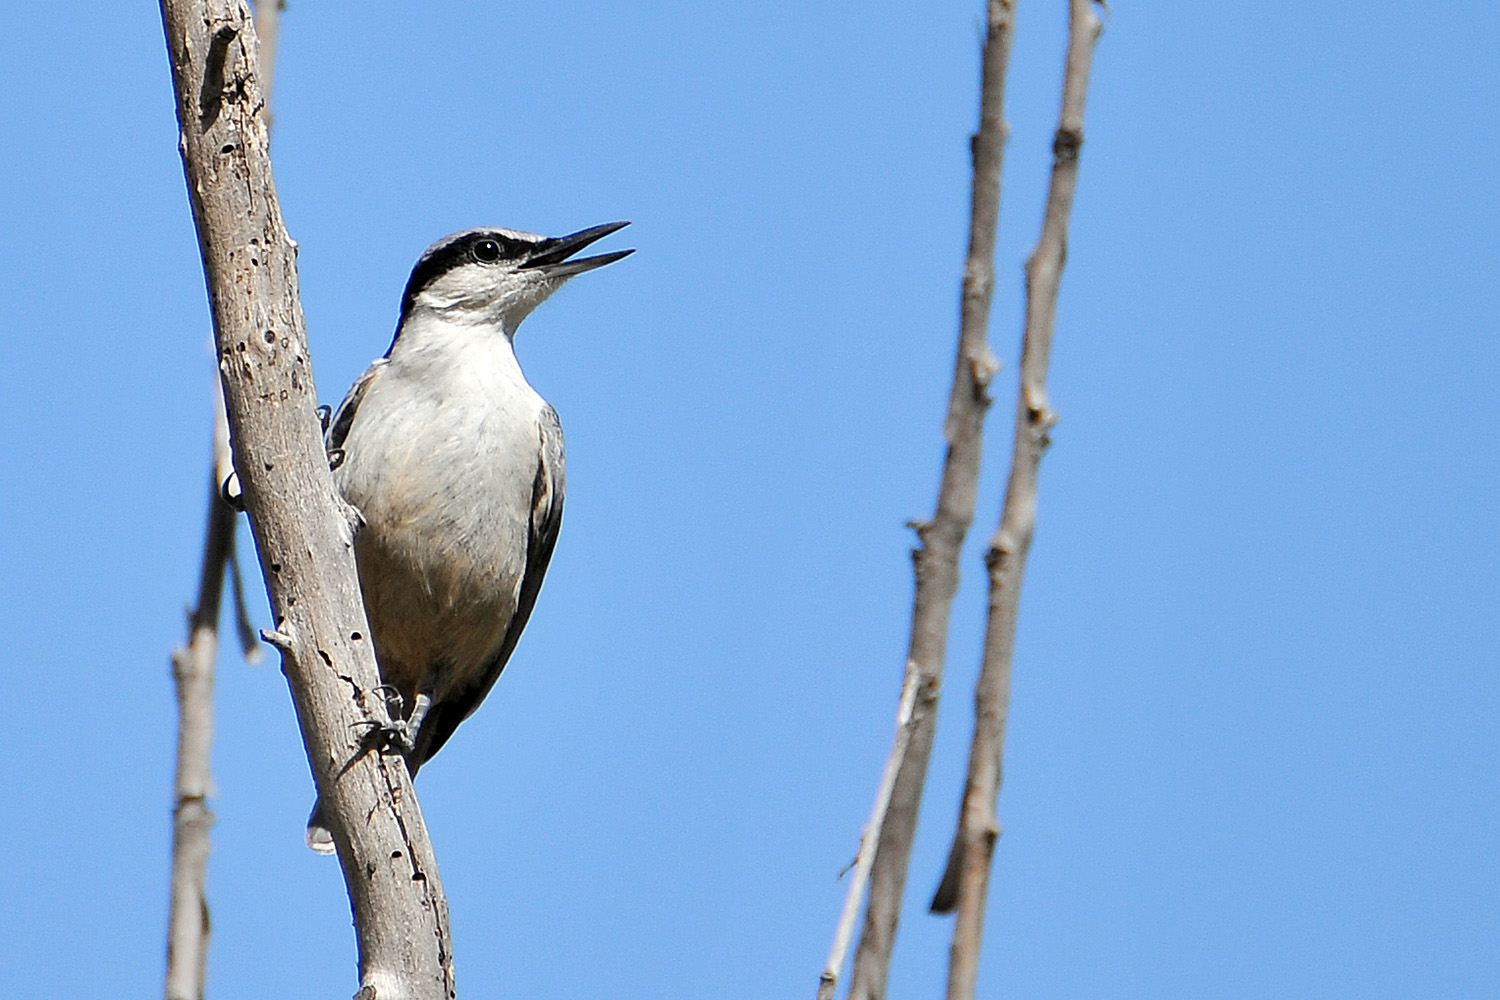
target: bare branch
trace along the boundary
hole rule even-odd
[[[872,870],[869,901],[853,971],[850,996],[859,1000],[883,1000],[909,860],[934,732],[952,600],[957,588],[959,552],[973,518],[979,472],[983,421],[990,402],[988,387],[997,367],[986,340],[994,277],[993,258],[999,208],[1001,163],[1007,132],[1003,117],[1004,86],[1012,32],[1012,0],[989,0],[982,58],[980,124],[971,142],[973,165],[969,243],[961,299],[961,321],[953,383],[944,429],[948,445],[935,514],[930,522],[916,526],[920,544],[914,552],[915,588],[908,662],[915,665],[917,684],[910,738],[898,770]]]
[[[204,992],[210,923],[206,892],[206,866],[210,849],[209,832],[215,820],[206,800],[212,790],[211,763],[214,676],[224,574],[231,580],[237,634],[246,662],[258,663],[262,655],[247,611],[236,549],[237,513],[220,499],[219,488],[234,470],[221,380],[213,379],[213,431],[207,521],[197,604],[189,616],[189,647],[173,651],[174,678],[179,709],[167,963],[164,992],[166,1000],[201,1000]],[[274,48],[262,48],[260,64],[268,103]],[[273,32],[276,26],[274,12],[269,19]]]
[[[994,809],[1002,777],[1002,753],[1009,706],[1012,662],[1021,585],[1034,528],[1039,465],[1057,417],[1047,402],[1046,385],[1059,285],[1066,254],[1067,229],[1077,180],[1079,154],[1083,140],[1083,114],[1093,50],[1102,26],[1090,0],[1070,0],[1070,26],[1060,119],[1053,145],[1054,160],[1041,237],[1027,264],[1026,307],[1012,463],[999,525],[986,554],[990,585],[983,660],[975,695],[975,729],[960,820],[948,868],[932,907],[940,913],[958,904],[951,951],[947,1000],[972,1000],[975,991],[993,849],[1000,830]]]
[[[914,663],[908,661],[898,707],[896,730],[891,751],[881,779],[871,817],[862,835],[853,872],[829,957],[821,976],[816,996],[817,1000],[833,1000],[864,891],[878,846],[881,829],[886,815],[898,768],[910,741],[912,717],[919,675]]]
[[[210,849],[209,833],[215,819],[207,801],[212,788],[211,765],[214,671],[217,649],[217,631],[226,565],[233,550],[237,514],[219,499],[218,469],[229,464],[228,428],[224,421],[222,395],[215,381],[214,459],[209,472],[208,511],[197,601],[188,618],[188,645],[174,650],[172,661],[179,715],[174,792],[172,859],[167,959],[164,993],[166,1000],[202,1000],[210,924],[205,887],[207,861]]]
[[[361,741],[373,722],[387,724],[382,698],[363,699],[380,684],[355,572],[350,529],[338,505],[319,435],[313,382],[297,288],[295,245],[285,230],[272,181],[255,30],[243,0],[160,0],[175,89],[184,168],[207,280],[236,465],[279,636],[284,637],[283,661],[313,773],[342,864],[359,939],[361,996],[381,1000],[449,1000],[454,994],[448,913],[432,850],[402,757],[374,752]]]

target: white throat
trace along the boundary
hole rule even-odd
[[[499,381],[528,387],[513,348],[513,327],[494,319],[482,320],[472,312],[439,312],[433,309],[419,307],[413,309],[403,324],[389,355],[390,372],[402,378],[417,378],[435,385],[474,380],[485,382]]]

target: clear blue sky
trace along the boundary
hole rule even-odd
[[[906,520],[932,510],[967,210],[967,137],[975,121],[979,0],[933,4],[364,4],[292,0],[276,75],[274,164],[300,270],[320,397],[333,402],[391,336],[403,281],[421,248],[445,232],[487,222],[554,234],[625,217],[635,256],[566,288],[520,330],[522,365],[563,416],[570,488],[561,542],[532,624],[495,694],[420,778],[450,900],[463,997],[811,997],[890,735],[911,597]],[[1500,747],[1496,279],[1500,12],[1490,3],[1316,3],[1116,3],[1098,54],[1051,381],[1061,420],[1042,474],[1040,523],[1025,592],[983,996],[1464,998],[1500,995]],[[0,41],[0,700],[10,767],[0,825],[0,977],[15,996],[154,995],[162,971],[174,710],[167,660],[196,581],[212,378],[205,294],[181,175],[167,64],[153,3],[10,3]],[[213,998],[348,997],[356,983],[348,910],[337,866],[301,846],[311,784],[282,676],[225,655],[221,667],[210,989]],[[1021,2],[1014,60],[993,350],[1006,361],[952,635],[947,692],[893,978],[895,996],[932,996],[940,988],[949,924],[920,912],[942,864],[961,782],[983,599],[979,546],[994,524],[1007,458],[1022,259],[1036,237],[1056,106],[1065,4]]]

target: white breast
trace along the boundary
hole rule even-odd
[[[345,460],[334,473],[338,487],[365,518],[355,545],[362,585],[385,681],[406,688],[439,667],[457,683],[489,661],[509,625],[525,568],[533,493],[539,461],[539,416],[545,403],[523,378],[507,336],[494,328],[449,327],[432,320],[421,329],[404,329],[389,362],[363,398],[344,444]]]

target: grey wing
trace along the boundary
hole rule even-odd
[[[331,458],[335,452],[340,452],[352,426],[359,406],[368,390],[374,383],[388,363],[385,358],[375,360],[354,383],[333,414],[325,435],[325,447]]]
[[[324,420],[324,441],[331,468],[337,468],[344,459],[342,446],[351,428],[359,405],[368,389],[378,377],[387,362],[383,357],[373,362],[351,387],[330,419],[324,416],[325,407],[318,407],[319,417]],[[243,512],[245,508],[239,485],[237,472],[232,472],[220,485],[220,493],[226,503],[237,511]]]
[[[495,655],[474,682],[441,703],[433,706],[418,738],[418,746],[411,760],[418,766],[436,754],[459,724],[477,708],[492,688],[511,656],[533,609],[559,533],[565,494],[565,469],[563,436],[557,414],[550,405],[544,405],[539,421],[540,457],[534,480],[526,563],[514,613]]]

